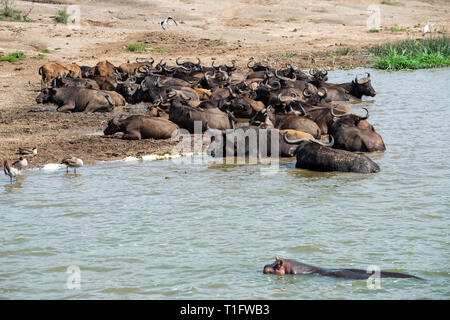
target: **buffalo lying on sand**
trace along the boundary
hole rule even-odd
[[[112,111],[114,107],[114,102],[109,95],[100,91],[77,87],[64,87],[62,88],[44,88],[36,99],[36,103],[42,103],[51,102],[56,104],[59,106],[57,111],[62,112],[97,112],[101,111],[106,112]]]
[[[123,119],[116,117],[110,120],[107,127],[104,131],[104,135],[111,135],[118,132],[123,132],[124,134],[122,138],[129,140],[136,140],[152,138],[155,139],[166,139],[171,138],[174,133],[176,133],[178,126],[172,122],[166,119],[157,117],[152,117],[140,115],[133,115]]]

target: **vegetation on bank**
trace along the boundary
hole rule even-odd
[[[22,52],[14,52],[5,56],[1,56],[0,58],[0,62],[16,62],[17,60],[21,60],[26,58],[26,55]]]
[[[126,51],[133,52],[146,52],[147,50],[147,44],[145,43],[134,43],[127,46],[126,47]]]
[[[450,66],[450,40],[448,36],[440,36],[438,37],[432,37],[422,40],[415,40],[411,39],[388,43],[375,46],[372,51],[375,58],[374,67],[379,69],[388,70],[396,70],[417,69]]]
[[[54,20],[58,23],[68,24],[67,23],[70,16],[67,12],[66,10],[59,10],[57,14],[58,15],[54,17]]]
[[[0,5],[1,5],[0,14],[0,20],[5,21],[27,22],[31,22],[32,20],[28,18],[28,17],[31,12],[33,8],[33,6],[27,13],[23,13],[22,11],[14,9],[14,1],[10,0],[1,0]]]

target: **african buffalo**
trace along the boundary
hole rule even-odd
[[[68,111],[77,112],[94,112],[99,111],[108,112],[113,110],[114,104],[110,96],[100,91],[90,89],[75,87],[66,87],[62,88],[44,88],[36,99],[36,103],[42,103],[51,102],[56,104],[59,106],[57,111],[62,112],[70,112]]]
[[[211,135],[211,142],[207,152],[214,157],[234,157],[234,156],[259,158],[276,157],[293,157],[297,148],[290,145],[285,142],[280,131],[276,129],[264,129],[260,127],[250,125],[232,129],[222,130],[212,129],[207,126],[207,133]],[[291,130],[287,135],[294,134]]]
[[[160,117],[152,117],[141,115],[133,115],[123,119],[116,117],[110,120],[107,127],[104,131],[104,135],[111,135],[117,132],[123,132],[124,134],[122,138],[128,140],[136,140],[152,138],[155,139],[166,139],[171,138],[174,133],[178,130],[178,126],[171,121]]]
[[[64,76],[65,77],[60,76],[52,80],[51,86],[54,87],[82,87],[90,89],[99,90],[101,90],[100,89],[96,81],[92,79],[80,78],[72,78]]]
[[[49,82],[58,77],[69,76],[73,75],[73,71],[70,70],[65,67],[64,66],[54,62],[50,62],[46,63],[40,67],[38,73],[42,76],[41,85],[41,89],[51,84]]]
[[[371,84],[371,78],[368,72],[366,78],[359,79],[356,77],[352,82],[346,83],[337,84],[327,83],[320,84],[328,90],[328,94],[327,101],[348,101],[350,100],[361,99],[363,95],[373,97],[377,94],[376,93]]]
[[[308,169],[315,171],[338,171],[345,172],[368,173],[375,173],[380,171],[379,166],[365,155],[353,153],[348,151],[330,148],[333,144],[333,137],[330,135],[332,141],[328,144],[324,144],[316,140],[303,138],[294,140],[289,140],[287,137],[287,132],[282,136],[286,143],[298,145],[296,152],[296,168]]]
[[[369,118],[369,112],[366,108],[362,108],[367,111],[365,116],[361,116],[351,113],[347,113],[340,115],[334,114],[334,108],[332,108],[329,113],[336,119],[333,124],[329,128],[329,132],[335,139],[334,148],[347,150],[350,151],[369,152],[380,151],[385,151],[386,148],[382,138],[375,130],[373,126],[365,120]]]
[[[305,117],[293,114],[276,114],[273,107],[270,106],[265,109],[259,112],[250,120],[250,124],[265,123],[268,127],[272,128],[276,128],[280,130],[285,129],[291,129],[304,132],[311,134],[315,138],[320,138],[321,132],[319,126],[313,121]]]
[[[208,123],[211,128],[222,130],[233,128],[234,124],[232,115],[221,111],[219,108],[210,108],[204,109],[191,107],[184,101],[178,98],[171,101],[171,105],[169,115],[169,119],[180,126],[180,127],[188,130],[189,132],[194,133],[194,122],[198,121],[201,122],[201,126],[202,132],[206,130],[206,124]]]

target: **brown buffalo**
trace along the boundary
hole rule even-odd
[[[369,112],[366,108],[362,108],[366,111],[366,116],[361,116],[351,113],[347,113],[340,115],[336,114],[332,108],[330,111],[331,115],[336,118],[335,122],[329,127],[329,132],[335,139],[334,148],[342,149],[350,151],[368,152],[381,151],[385,151],[386,149],[385,145],[381,137],[370,123],[366,121],[369,116]]]
[[[174,123],[166,119],[159,117],[152,117],[141,115],[133,115],[123,119],[116,117],[108,122],[108,126],[104,131],[104,135],[111,135],[117,132],[123,132],[124,134],[122,138],[128,140],[136,140],[152,138],[155,139],[166,139],[170,138],[176,133],[178,126]]]
[[[54,62],[49,62],[47,63],[46,63],[40,67],[38,73],[42,76],[41,85],[41,89],[45,87],[50,85],[50,82],[54,79],[58,77],[71,76],[73,75],[73,71],[70,70],[65,67],[64,66]]]
[[[76,87],[66,87],[62,88],[44,88],[36,99],[36,103],[42,103],[51,102],[56,104],[59,106],[57,111],[62,112],[94,112],[99,111],[108,112],[113,110],[114,104],[109,95],[96,90]]]

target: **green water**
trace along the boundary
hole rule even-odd
[[[65,169],[26,171],[17,183],[10,184],[7,175],[0,179],[0,299],[331,299],[446,299],[450,298],[449,255],[449,206],[450,172],[448,162],[450,139],[448,134],[450,69],[442,69],[389,73],[370,70],[377,96],[366,101],[370,112],[369,120],[384,139],[388,151],[369,155],[381,166],[381,173],[370,175],[346,173],[317,173],[294,168],[295,158],[283,161],[276,175],[261,175],[262,165],[224,165],[209,160],[199,163],[172,160],[115,162],[81,167],[77,176],[65,175]],[[369,289],[365,280],[346,280],[315,276],[279,276],[262,274],[263,265],[274,262],[275,255],[323,267],[348,267],[365,269],[368,265],[377,265],[383,270],[401,271],[423,277],[426,281],[407,279],[381,279],[381,289]],[[80,267],[80,289],[68,289],[66,270],[71,264]],[[330,81],[347,81],[363,70],[330,72]],[[363,105],[351,105],[356,112]]]

